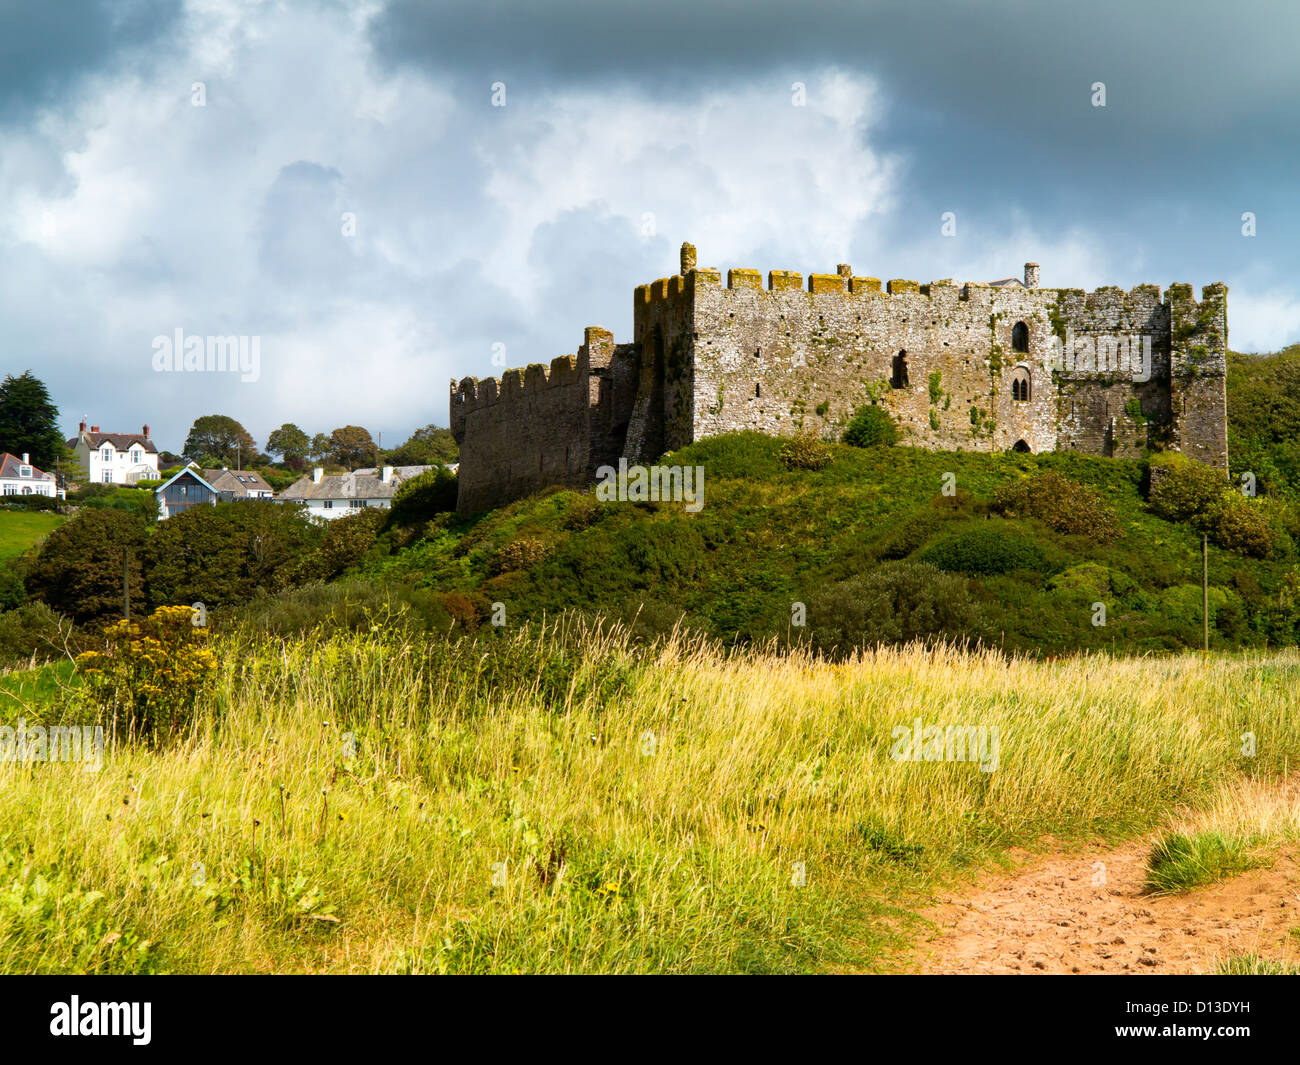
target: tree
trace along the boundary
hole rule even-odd
[[[292,423],[286,423],[278,429],[272,431],[268,437],[266,447],[267,453],[280,455],[285,464],[296,470],[301,469],[304,461],[311,451],[312,441],[304,431]]]
[[[243,603],[261,594],[273,594],[296,583],[302,571],[314,568],[323,531],[295,507],[268,502],[249,501],[191,508],[157,525],[144,554],[150,600],[155,607],[200,601],[209,607]]]
[[[217,463],[233,467],[237,466],[242,457],[255,457],[257,449],[256,442],[240,423],[228,416],[214,414],[198,417],[185,440],[184,451],[186,455],[201,463]]]
[[[61,613],[81,622],[121,615],[123,606],[123,580],[124,558],[128,558],[128,582],[133,613],[144,609],[141,555],[145,544],[146,524],[137,516],[117,509],[87,509],[51,533],[42,544],[25,581],[28,593]]]
[[[387,463],[395,466],[414,465],[432,465],[454,463],[458,460],[458,447],[450,430],[430,424],[413,432],[407,441],[386,454]]]
[[[330,437],[322,433],[317,433],[311,438],[309,457],[317,462],[324,462],[330,458],[332,447]]]
[[[374,462],[376,457],[376,446],[369,432],[360,426],[350,425],[334,429],[330,437],[331,457],[338,464],[350,469]]]
[[[0,385],[0,450],[20,457],[26,452],[34,466],[52,472],[59,460],[66,458],[67,448],[58,427],[59,411],[50,399],[46,386],[28,370],[18,377],[7,376]]]

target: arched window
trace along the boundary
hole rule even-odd
[[[1018,453],[1027,453],[1031,450],[1028,444],[1022,438],[1013,445],[1012,451]]]
[[[1027,353],[1029,349],[1029,333],[1026,325],[1022,320],[1015,323],[1012,332],[1012,347],[1014,352],[1021,353]]]
[[[908,388],[908,370],[905,351],[900,351],[894,358],[892,364],[891,387],[895,389]]]
[[[1028,369],[1024,367],[1018,367],[1013,371],[1012,384],[1012,400],[1018,402],[1027,402],[1031,399],[1030,378]]]

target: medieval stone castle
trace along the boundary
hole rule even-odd
[[[695,247],[684,244],[679,274],[635,288],[633,341],[619,344],[604,328],[588,327],[578,352],[492,378],[451,381],[450,423],[460,447],[459,508],[463,513],[488,509],[553,485],[587,487],[601,466],[652,462],[665,452],[724,432],[751,429],[773,434],[809,433],[834,440],[861,405],[879,402],[895,417],[907,444],[938,449],[1042,451],[1067,448],[1094,455],[1135,457],[1149,444],[1177,451],[1226,470],[1226,285],[1206,285],[1198,302],[1188,284],[1095,290],[1040,288],[1038,264],[1026,263],[1024,277],[989,283],[918,282],[854,276],[847,264],[833,274],[810,274],[771,270],[766,287],[756,269],[730,269],[723,287],[719,269],[697,268]]]

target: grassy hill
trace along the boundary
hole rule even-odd
[[[41,541],[54,529],[67,519],[55,513],[0,508],[0,561],[15,557]]]
[[[955,597],[969,600],[969,610],[937,626],[947,636],[968,636],[1011,650],[1062,653],[1085,648],[1173,650],[1201,645],[1201,534],[1191,524],[1161,520],[1143,498],[1144,469],[1138,463],[1061,453],[1041,456],[830,446],[833,461],[823,470],[791,469],[781,460],[785,442],[757,434],[726,435],[695,444],[661,459],[662,465],[701,465],[705,471],[704,508],[690,515],[680,503],[598,503],[591,492],[552,490],[470,520],[441,514],[412,543],[385,553],[385,538],[359,571],[374,583],[401,582],[442,593],[453,613],[472,624],[490,618],[493,603],[501,603],[510,623],[571,609],[623,620],[643,635],[668,631],[678,621],[728,641],[815,638],[847,599],[879,604],[879,612],[940,610]],[[1212,646],[1223,647],[1295,643],[1300,579],[1294,542],[1281,534],[1266,559],[1210,546]],[[1019,485],[1062,496],[1039,500],[1045,520],[997,502]],[[1065,519],[1080,485],[1098,506],[1097,525]],[[947,583],[925,603],[924,583]],[[863,620],[868,635],[880,630],[872,616]],[[800,603],[806,608],[807,625],[796,625]]]

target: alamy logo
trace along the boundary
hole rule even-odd
[[[54,1002],[51,1007],[50,1033],[54,1036],[130,1036],[134,1045],[149,1045],[151,1038],[151,1003],[99,1002],[81,1002],[78,996],[72,995],[69,1002]]]
[[[1089,335],[1077,336],[1068,328],[1064,340],[1053,335],[1052,345],[1056,364],[1066,372],[1112,373],[1128,376],[1136,383],[1150,380],[1152,373],[1152,341],[1150,335]]]
[[[900,725],[892,728],[891,737],[895,742],[890,757],[896,761],[937,761],[978,762],[981,772],[991,772],[997,769],[999,760],[999,735],[997,726],[926,726],[919,717],[912,726]]]
[[[682,502],[686,512],[697,513],[704,505],[704,466],[629,466],[626,459],[620,459],[617,470],[611,466],[600,466],[597,471],[596,498],[602,502],[620,501],[635,502]]]
[[[260,378],[260,336],[187,336],[179,326],[172,336],[159,335],[154,338],[152,365],[155,372],[239,372],[241,381],[248,383],[255,382]]]
[[[86,772],[93,772],[102,768],[105,745],[104,726],[27,726],[25,718],[18,718],[14,726],[0,726],[0,762],[32,763],[37,762],[83,762]]]

